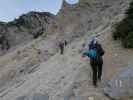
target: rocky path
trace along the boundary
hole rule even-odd
[[[58,53],[47,61],[40,64],[39,69],[32,73],[25,76],[21,77],[22,79],[9,88],[0,92],[0,100],[44,100],[44,98],[48,96],[50,100],[63,100],[65,96],[66,97],[71,100],[75,100],[77,98],[81,100],[109,100],[103,93],[103,88],[107,81],[113,77],[119,70],[128,65],[128,60],[132,59],[133,55],[132,50],[126,50],[122,48],[120,44],[112,40],[110,32],[110,28],[108,29],[107,27],[107,30],[103,31],[100,37],[99,36],[99,40],[102,44],[106,52],[104,57],[103,78],[102,82],[99,82],[99,86],[100,87],[96,88],[93,87],[91,78],[92,76],[91,69],[89,65],[89,60],[87,61],[82,61],[80,58],[81,54],[80,50],[82,45],[84,42],[84,38],[79,38],[77,39],[65,49],[65,54],[63,55],[58,54]]]
[[[56,55],[40,65],[40,69],[37,71],[33,73],[22,78],[22,81],[17,83],[13,86],[2,92],[1,91],[0,98],[2,100],[15,100],[17,97],[22,98],[20,97],[26,95],[31,96],[37,93],[48,94],[50,98],[50,100],[56,100],[62,98],[64,98],[65,94],[67,96],[73,95],[74,94],[73,89],[74,86],[73,86],[75,78],[79,72],[83,67],[84,65],[86,68],[85,63],[83,63],[80,59],[80,55],[78,50],[79,50],[81,44],[80,43],[74,43],[69,47],[66,50],[66,52],[64,56],[57,54]],[[26,99],[21,99],[24,100]],[[25,97],[22,97],[23,98]]]

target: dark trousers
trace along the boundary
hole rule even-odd
[[[97,80],[101,80],[102,72],[102,67],[103,63],[98,63],[97,61],[93,60],[90,61],[90,62],[93,74],[93,79],[92,77],[93,81],[93,85],[96,86],[97,84]]]
[[[64,53],[64,47],[60,47],[60,54],[63,55]]]

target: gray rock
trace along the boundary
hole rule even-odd
[[[32,96],[22,96],[17,98],[16,100],[49,100],[49,96],[41,94],[42,93],[37,93]]]
[[[28,97],[24,96],[20,96],[22,97],[19,97],[15,100],[29,100]]]
[[[49,96],[38,93],[33,95],[33,99],[31,100],[49,100]]]
[[[112,80],[109,81],[107,85],[106,87],[105,85],[104,92],[105,94],[110,97],[114,99],[120,99],[124,97],[129,98],[133,97],[133,67],[129,67],[123,70],[119,73],[118,74],[118,75],[113,77]]]

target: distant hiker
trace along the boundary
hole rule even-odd
[[[66,46],[67,46],[68,43],[66,39],[64,42],[65,47]]]
[[[64,42],[60,41],[59,44],[60,54],[63,55],[64,53]]]
[[[95,38],[93,39],[92,40],[89,45],[89,50],[83,53],[83,57],[87,56],[88,57],[90,58],[90,64],[92,68],[93,74],[93,84],[96,88],[97,84],[97,80],[101,80],[102,72],[103,60],[102,56],[104,55],[104,51],[101,45],[102,44],[99,44],[97,40]]]
[[[9,43],[7,39],[4,35],[0,35],[0,41],[1,49],[4,50],[6,49],[7,51],[10,47]]]

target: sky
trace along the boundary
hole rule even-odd
[[[61,7],[62,4],[62,0],[0,0],[0,21],[2,21],[6,22],[14,20],[14,19],[19,17],[21,15],[25,13],[28,13],[30,11],[37,11],[46,12],[50,12],[54,14],[58,14],[57,13]],[[78,0],[66,0],[68,3],[73,4],[78,2]]]

